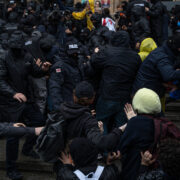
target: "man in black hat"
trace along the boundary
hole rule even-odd
[[[73,100],[73,89],[75,88],[76,84],[82,81],[84,76],[83,74],[84,74],[82,69],[80,66],[78,57],[79,51],[79,47],[78,42],[74,39],[70,39],[66,44],[66,51],[63,58],[58,62],[53,65],[51,69],[51,73],[49,81],[49,93],[52,103],[52,107],[54,111],[59,111],[61,103],[65,102],[72,102]]]
[[[40,67],[36,65],[35,60],[31,56],[31,55],[24,51],[24,38],[21,31],[15,31],[11,36],[9,40],[9,45],[10,49],[6,54],[0,57],[0,70],[1,68],[0,75],[0,114],[2,119],[7,122],[18,122],[25,118],[29,120],[31,126],[37,127],[38,126],[43,126],[45,122],[40,112],[30,99],[28,90],[29,86],[28,81],[28,76],[31,74],[35,76],[43,76],[49,68],[50,63],[46,62],[42,63]],[[9,178],[15,180],[22,179],[22,175],[17,171],[15,163],[18,157],[18,138],[8,138],[7,143],[7,149],[6,153],[7,159],[7,174]],[[35,143],[36,138],[32,136],[27,138],[26,142],[23,148],[23,153],[28,156],[32,156],[35,157],[35,153],[33,150],[33,146]]]

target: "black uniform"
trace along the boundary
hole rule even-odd
[[[162,41],[163,33],[163,18],[164,10],[164,6],[160,0],[155,0],[151,1],[153,4],[150,10],[150,11],[147,12],[147,15],[150,16],[150,24],[153,37],[153,39],[158,43],[156,44],[161,45]]]
[[[60,107],[61,103],[66,102],[73,102],[73,90],[77,84],[83,80],[83,78],[81,70],[79,67],[78,62],[78,60],[73,59],[66,56],[63,60],[56,63],[52,66],[51,71],[49,82],[49,94],[52,101],[53,110],[60,110]]]

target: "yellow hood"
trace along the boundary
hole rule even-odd
[[[144,61],[144,60],[153,50],[157,48],[157,46],[155,42],[152,38],[147,38],[143,40],[140,46],[140,50],[139,54],[141,58],[142,61]]]

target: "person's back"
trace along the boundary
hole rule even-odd
[[[74,103],[65,103],[61,104],[61,113],[67,125],[65,133],[66,135],[66,142],[73,139],[77,137],[85,137],[93,142],[101,151],[114,149],[119,140],[119,138],[122,134],[122,130],[118,128],[115,128],[111,133],[106,136],[103,135],[100,130],[98,124],[97,120],[93,116],[89,107],[88,106],[92,104],[94,100],[94,91],[92,86],[88,83],[84,81],[80,83],[76,86],[76,87],[73,94]]]
[[[160,60],[164,58],[167,58],[168,56],[164,51],[163,47],[159,47],[161,48],[158,48],[151,53],[150,54],[142,64],[142,65],[139,70],[133,87],[133,92],[135,92],[139,89],[144,87],[149,88],[157,92],[161,96],[164,94],[165,90],[165,88],[162,83],[163,81],[163,79],[162,79],[159,71],[158,68],[155,68]]]
[[[174,64],[179,53],[178,46],[180,46],[178,43],[179,43],[178,36],[174,36],[174,39],[163,45],[163,46],[156,49],[152,52],[150,54],[143,63],[140,68],[133,86],[133,93],[134,93],[139,89],[145,87],[153,90],[161,97],[163,97],[165,93],[165,88],[163,85],[163,83],[174,80],[178,80],[180,77],[179,71],[174,69]]]
[[[119,148],[120,151],[122,155],[122,175],[124,180],[133,180],[137,178],[141,162],[141,157],[140,152],[142,152],[150,148],[152,145],[154,141],[154,126],[153,117],[149,117],[151,115],[155,117],[161,112],[161,104],[159,98],[157,94],[151,90],[144,88],[138,91],[135,95],[132,102],[133,108],[131,107],[125,108],[125,111],[129,120],[127,127],[120,141]],[[133,111],[132,115],[128,116],[128,113],[129,109],[134,109],[134,110],[137,114],[136,115]]]
[[[170,81],[177,80],[180,78],[180,71],[175,69],[174,66],[177,60],[176,58],[177,58],[180,52],[180,36],[177,34],[170,38],[169,39],[167,43],[166,43],[162,46],[156,49],[152,52],[150,54],[142,64],[138,72],[133,88],[133,93],[134,93],[139,89],[145,87],[154,90],[160,97],[160,98],[164,96],[165,92],[165,88],[162,84]]]
[[[122,99],[129,99],[132,87],[133,82],[139,67],[141,63],[141,61],[137,53],[133,51],[129,48],[129,43],[128,38],[129,38],[126,33],[121,31],[120,34],[118,31],[117,33],[111,41],[115,44],[114,45],[109,47],[103,51],[99,53],[94,55],[91,62],[92,66],[96,69],[101,68],[102,70],[102,77],[100,90],[102,97],[109,100],[118,101]]]

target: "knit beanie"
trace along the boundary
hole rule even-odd
[[[93,98],[94,96],[94,92],[95,94],[93,86],[89,83],[85,81],[84,81],[80,82],[80,83],[76,85],[75,90],[75,94],[77,98],[86,98],[84,97],[89,98]]]
[[[161,103],[159,97],[155,92],[151,90],[146,88],[141,88],[143,89],[138,90],[133,99],[133,100],[132,104],[135,111],[139,114],[157,114],[161,112]]]

